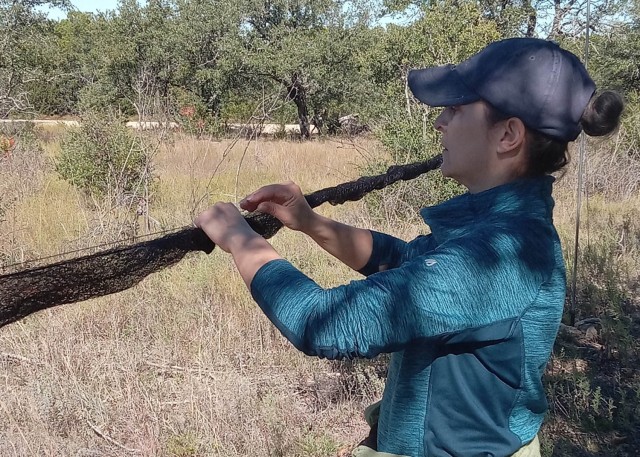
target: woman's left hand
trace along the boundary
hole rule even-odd
[[[232,254],[239,272],[248,288],[249,288],[256,273],[261,267],[272,260],[281,258],[268,242],[251,228],[239,211],[233,204],[219,202],[203,212],[195,219],[194,225],[201,228],[214,243],[225,251]]]
[[[214,243],[220,248],[227,252],[231,252],[235,247],[246,242],[249,238],[260,237],[255,231],[253,231],[239,211],[233,204],[229,203],[219,202],[201,213],[194,221],[194,225],[201,228]]]

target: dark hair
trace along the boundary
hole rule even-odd
[[[622,98],[617,92],[609,91],[605,91],[591,98],[581,118],[580,123],[584,132],[590,136],[604,136],[609,134],[617,129],[622,112],[624,108],[624,103]]]
[[[527,128],[527,168],[526,175],[531,176],[536,176],[553,173],[562,169],[569,162],[568,147],[568,142],[553,138],[543,133]],[[612,91],[606,91],[593,95],[584,111],[580,121],[580,125],[585,133],[590,136],[604,136],[613,132],[617,129],[624,106],[623,98],[617,93]],[[487,118],[490,124],[495,124],[512,116],[502,113],[487,103],[488,109]]]

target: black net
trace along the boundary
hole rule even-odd
[[[174,233],[130,246],[115,248],[98,253],[0,276],[0,327],[16,321],[34,312],[62,304],[71,303],[119,292],[132,287],[150,274],[176,264],[188,253],[194,251],[212,252],[215,246],[200,228],[186,228]],[[317,191],[305,197],[313,208],[326,202],[335,205],[358,200],[373,190],[380,189],[401,180],[410,180],[441,165],[441,155],[428,161],[401,166],[391,166],[385,174],[361,178],[357,180]],[[248,223],[258,233],[266,238],[275,235],[282,225],[278,220],[268,215],[255,213],[246,217]]]

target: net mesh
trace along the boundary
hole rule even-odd
[[[34,312],[63,304],[72,303],[123,291],[137,284],[147,276],[177,263],[189,253],[195,251],[212,252],[215,246],[201,229],[190,227],[161,237],[125,247],[120,247],[47,265],[33,267],[0,276],[0,327],[16,321]],[[384,174],[359,178],[358,180],[323,189],[305,196],[311,207],[316,207],[326,202],[336,205],[359,200],[371,191],[381,189],[400,180],[409,180],[439,167],[441,163],[441,155],[427,161],[399,166],[392,166]],[[246,216],[246,220],[255,231],[265,238],[271,238],[282,226],[281,222],[269,215],[256,213]]]

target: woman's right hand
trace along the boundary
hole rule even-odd
[[[250,212],[257,211],[269,214],[280,220],[284,225],[290,229],[307,233],[312,226],[317,215],[309,205],[304,196],[299,186],[292,182],[286,182],[288,183],[268,185],[261,188],[250,194],[240,202],[240,207],[245,210]]]
[[[313,211],[298,186],[292,182],[281,184],[276,184],[263,187],[252,193],[240,202],[240,208],[251,212],[256,211],[269,214],[277,218],[288,228],[302,232],[308,235],[320,246],[329,253],[347,265],[355,270],[359,270],[366,265],[371,256],[373,248],[372,234],[369,230],[352,227],[329,219]]]

